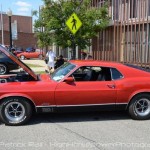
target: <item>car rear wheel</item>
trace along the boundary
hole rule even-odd
[[[8,98],[4,100],[1,104],[0,111],[0,117],[3,123],[7,124],[5,125],[10,125],[15,126],[24,124],[29,120],[32,115],[32,109],[31,105],[27,102],[25,98],[15,97],[10,97],[12,98]]]
[[[136,96],[132,99],[132,100],[129,106],[129,113],[133,119],[137,119],[142,120],[149,119],[150,117],[150,94],[141,94]]]
[[[20,58],[22,60],[26,59],[25,58],[25,56],[21,55]]]
[[[7,73],[8,71],[7,66],[3,64],[0,64],[0,74],[2,75]]]
[[[41,54],[37,57],[40,59],[42,59],[42,55]]]

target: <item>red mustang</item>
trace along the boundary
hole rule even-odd
[[[111,62],[107,62],[87,60],[82,61],[78,60],[71,61],[66,63],[56,70],[52,75],[46,74],[37,75],[29,68],[22,62],[16,57],[6,50],[0,45],[0,51],[11,58],[15,62],[23,68],[25,72],[20,72],[16,74],[10,75],[4,75],[0,76],[0,117],[1,121],[8,125],[20,125],[26,123],[30,118],[34,112],[51,112],[74,111],[88,111],[111,110],[111,109],[116,110],[120,109],[124,110],[128,110],[130,116],[134,119],[140,119],[142,120],[150,118],[150,73],[145,71],[133,68],[122,64]]]
[[[22,52],[17,54],[17,57],[21,59],[21,60],[33,58],[37,58],[42,59],[43,55],[42,56],[41,52],[33,50],[34,51],[28,51]]]

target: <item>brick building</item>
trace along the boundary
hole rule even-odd
[[[23,47],[24,49],[31,46],[36,47],[37,43],[37,39],[36,39],[32,29],[33,28],[32,23],[32,17],[28,16],[22,16],[16,15],[12,15],[11,19],[12,27],[12,42],[13,46],[18,47]],[[9,39],[9,19],[7,15],[7,14],[2,13],[3,22],[4,44],[7,45],[9,45],[10,44]],[[0,27],[0,43],[2,43],[2,30]],[[15,37],[14,34],[14,29],[15,31]],[[0,24],[1,26],[1,21]]]

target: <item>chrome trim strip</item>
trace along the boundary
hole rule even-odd
[[[70,107],[83,106],[97,106],[110,105],[120,105],[129,104],[127,103],[108,103],[104,104],[89,104],[75,105],[55,105],[41,106],[35,106],[40,108],[43,107]]]
[[[46,107],[56,107],[56,105],[49,105],[47,106],[35,106],[39,108]]]

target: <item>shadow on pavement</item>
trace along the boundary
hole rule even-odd
[[[49,113],[37,114],[33,115],[27,124],[25,124],[26,126],[31,125],[33,125],[43,123],[58,123],[81,122],[92,122],[97,121],[101,122],[102,121],[125,120],[132,120],[126,111],[100,111],[102,112],[98,112],[76,113]],[[4,124],[0,122],[0,125]]]
[[[127,112],[125,111],[118,111],[112,112],[112,111],[110,112],[96,112],[80,113],[65,113],[45,114],[38,114],[34,115],[31,119],[27,124],[28,125],[32,125],[42,123],[58,123],[75,122],[85,122],[102,121],[119,120],[126,120],[131,119]]]

